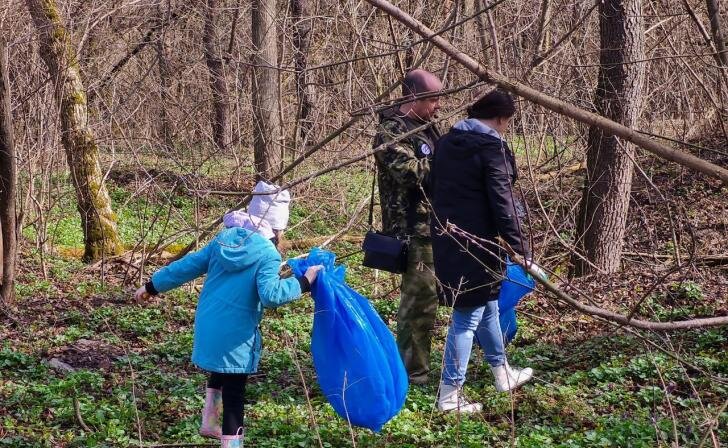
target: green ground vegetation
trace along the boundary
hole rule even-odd
[[[350,426],[333,412],[317,386],[309,349],[313,304],[309,295],[289,306],[267,311],[262,327],[265,345],[260,371],[250,378],[246,403],[247,447],[386,447],[471,447],[494,446],[543,447],[618,447],[697,446],[711,424],[721,441],[728,442],[728,413],[717,414],[728,395],[728,328],[672,334],[668,340],[650,334],[636,335],[602,325],[564,309],[550,315],[549,300],[537,293],[526,300],[519,318],[520,331],[508,354],[514,365],[530,365],[536,369],[536,378],[513,395],[497,393],[479,351],[474,350],[466,392],[484,405],[483,413],[473,416],[442,415],[434,409],[438,378],[426,386],[411,386],[404,410],[377,434]],[[190,363],[196,291],[194,286],[181,287],[141,307],[130,302],[132,285],[120,285],[112,275],[102,278],[67,253],[45,254],[48,276],[40,272],[41,257],[36,248],[25,251],[16,289],[19,324],[6,326],[0,335],[0,447],[107,447],[206,442],[197,434],[206,376]],[[131,248],[141,240],[150,246],[222,213],[232,201],[212,198],[203,205],[178,191],[136,196],[128,186],[111,184],[110,191],[124,244]],[[357,203],[368,198],[370,176],[357,171],[322,177],[293,204],[289,239],[335,234],[348,221]],[[369,297],[382,318],[396,332],[397,278],[388,274],[375,275],[361,265],[361,254],[354,253],[342,261],[348,266],[347,279],[353,287]],[[691,282],[671,285],[664,297],[657,293],[646,302],[661,319],[695,314],[703,286]],[[82,238],[70,195],[50,215],[52,243],[57,247],[82,248]],[[449,312],[443,307],[438,314],[432,363],[433,371],[439,371]],[[676,297],[695,301],[696,307],[676,310],[659,305]],[[341,243],[331,247],[339,255],[357,252],[357,244]],[[63,372],[49,364],[54,358],[75,367],[72,372]],[[35,228],[25,227],[23,235],[32,241]],[[679,360],[659,350],[670,347]],[[189,234],[180,243],[192,241]]]

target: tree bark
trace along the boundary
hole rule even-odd
[[[174,133],[173,126],[168,114],[167,109],[169,103],[168,99],[171,87],[171,73],[167,57],[166,44],[166,34],[163,30],[157,38],[156,45],[158,71],[160,79],[160,126],[159,131],[165,148],[168,152],[174,148],[174,142],[173,137]],[[158,20],[162,29],[164,28],[162,24],[169,20],[168,17],[169,12],[165,12],[162,8],[162,4],[165,0],[160,0],[157,6],[158,10]]]
[[[123,248],[117,232],[116,217],[112,210],[110,198],[104,183],[99,158],[99,149],[88,123],[87,101],[79,71],[79,67],[69,35],[64,25],[54,0],[25,0],[38,32],[40,54],[49,71],[50,76],[55,82],[55,95],[59,108],[63,143],[70,172],[70,176],[75,189],[78,209],[83,227],[85,248],[84,261],[96,260],[104,256],[120,254]]]
[[[479,35],[479,31],[476,26],[478,21],[476,19],[472,19],[465,22],[462,26],[462,41],[464,44],[470,42],[477,42],[475,37]],[[472,16],[476,10],[476,0],[462,0],[463,19]]]
[[[312,127],[312,122],[308,119],[313,107],[313,87],[308,83],[307,64],[310,40],[310,36],[312,29],[311,15],[309,8],[309,0],[292,0],[290,4],[294,26],[293,35],[294,55],[296,87],[298,104],[298,119],[299,134],[296,138],[300,137],[301,141],[305,141]]]
[[[483,14],[479,14],[476,18],[476,25],[478,34],[478,38],[480,45],[480,49],[484,59],[486,59],[488,55],[487,53],[488,45],[486,37],[487,30],[486,32],[485,18]],[[482,1],[476,0],[476,7],[480,10]]]
[[[6,42],[0,36],[0,237],[0,300],[4,303],[10,303],[14,298],[14,286],[15,264],[17,247],[15,199],[17,186],[17,173],[11,114],[10,89],[7,50]]]
[[[205,21],[203,37],[203,44],[206,63],[208,68],[213,106],[212,122],[213,138],[215,145],[218,149],[228,148],[231,140],[229,109],[229,93],[225,75],[224,62],[221,40],[218,36],[218,29],[216,17],[220,10],[220,0],[207,0],[206,5]]]
[[[277,34],[275,25],[276,5],[276,0],[253,0],[251,17],[253,53],[252,60],[253,71],[252,78],[252,96],[254,147],[254,158],[257,178],[269,180],[281,169],[282,159],[280,145],[281,130],[280,128],[279,105],[280,100],[277,67],[278,58],[277,41]]]
[[[549,37],[548,26],[551,16],[551,6],[549,0],[542,0],[540,15],[535,47],[537,55],[544,52],[550,39]]]
[[[577,241],[591,265],[578,256],[573,258],[576,275],[590,274],[595,267],[606,273],[613,273],[619,270],[629,207],[635,150],[632,144],[607,134],[596,125],[589,128],[586,175],[577,225]],[[644,23],[642,17],[642,0],[607,0],[599,4],[601,50],[598,82],[595,93],[595,104],[597,113],[625,126],[634,127],[637,123],[642,106],[643,90],[645,75],[645,62],[631,63],[628,62],[644,60]]]
[[[720,17],[720,6],[717,0],[706,0],[706,4],[711,27],[711,32],[717,53],[718,59],[724,68],[728,67],[728,54],[726,51],[725,39],[722,32]]]
[[[491,7],[486,12],[491,39],[493,48],[494,56],[494,60],[496,71],[500,72],[502,68],[500,51],[497,30]],[[481,0],[483,7],[488,7],[488,0]]]
[[[484,81],[494,84],[503,89],[550,110],[591,126],[596,126],[600,128],[607,134],[613,134],[642,148],[660,157],[722,181],[724,184],[728,184],[728,170],[722,167],[685,152],[667,146],[636,131],[607,118],[546,94],[505,76],[498,72],[480,64],[471,57],[460,51],[445,39],[423,24],[385,0],[364,0],[368,3],[391,15],[421,36],[427,39]]]

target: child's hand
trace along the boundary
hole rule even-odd
[[[144,285],[139,288],[136,291],[134,295],[134,299],[138,304],[142,304],[148,300],[151,296],[147,291],[145,286]]]
[[[321,265],[315,265],[317,266],[312,266],[307,269],[304,275],[307,279],[309,282],[309,284],[313,285],[317,277],[318,273],[324,267]]]

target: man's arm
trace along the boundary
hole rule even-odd
[[[381,165],[386,166],[393,180],[397,183],[403,186],[409,186],[424,184],[429,176],[430,168],[426,158],[417,158],[411,145],[405,140],[395,142],[396,138],[403,133],[408,132],[400,127],[383,123],[380,127],[377,141],[378,145],[390,143],[386,148],[376,153],[375,156]]]

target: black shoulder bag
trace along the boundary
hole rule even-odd
[[[363,265],[372,268],[400,274],[406,271],[408,255],[408,246],[407,242],[374,230],[373,225],[373,213],[376,176],[375,171],[372,186],[372,191],[369,210],[369,220],[368,218],[369,229],[366,234],[362,246],[364,253]]]

